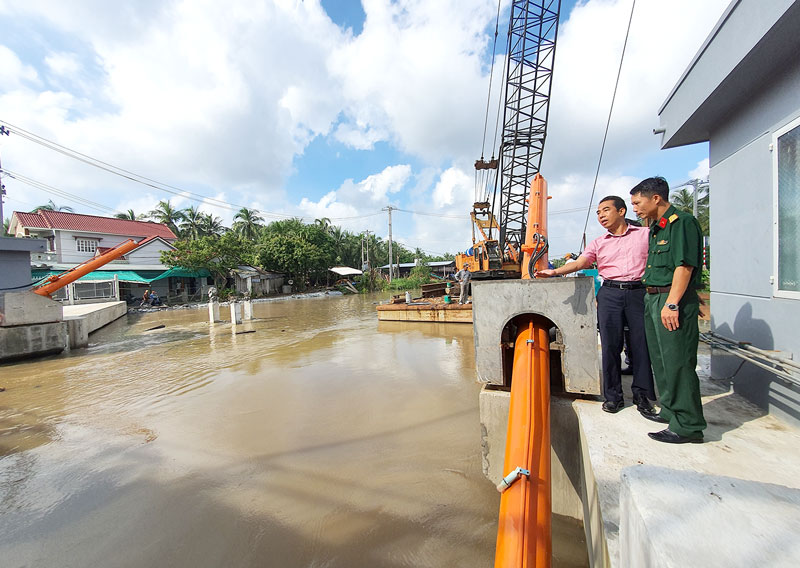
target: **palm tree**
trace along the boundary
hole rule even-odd
[[[59,206],[55,204],[52,200],[49,200],[47,204],[36,207],[30,212],[37,212],[40,210],[44,210],[62,212],[67,212],[74,213],[74,209],[68,206]]]
[[[256,239],[260,232],[261,227],[261,223],[264,219],[260,216],[256,210],[243,207],[235,214],[234,219],[233,230],[237,232],[241,237],[252,240]]]
[[[149,212],[148,216],[155,221],[166,225],[174,234],[179,235],[178,223],[183,220],[183,212],[172,207],[168,200],[163,200],[158,203],[155,209]]]
[[[210,214],[201,214],[202,216],[200,222],[200,231],[202,235],[209,236],[220,236],[227,230],[222,224],[221,218]]]
[[[324,232],[329,233],[331,228],[330,222],[330,218],[324,217],[322,218],[315,219],[314,223],[324,231]]]
[[[191,206],[183,211],[183,222],[181,225],[181,230],[184,237],[187,237],[192,240],[195,240],[199,238],[201,231],[201,225],[203,214],[195,206]]]
[[[131,220],[135,221],[140,220],[145,216],[141,214],[136,215],[132,209],[128,209],[125,213],[118,213],[114,215],[115,218],[120,219],[127,220]]]
[[[3,231],[2,236],[5,236],[9,234],[8,232],[10,224],[10,218],[5,218],[3,221]]]
[[[684,186],[673,192],[670,197],[670,203],[680,210],[689,213],[693,213],[694,201],[694,192],[697,191],[697,217],[702,229],[703,235],[709,235],[709,186],[707,182],[697,179],[688,181]],[[688,187],[692,187],[691,191]]]

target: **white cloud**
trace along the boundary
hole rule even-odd
[[[688,173],[689,179],[700,179],[707,180],[709,175],[710,166],[708,157],[698,162],[698,163],[696,168],[692,170]]]
[[[82,67],[77,55],[73,53],[59,52],[46,56],[44,62],[50,71],[56,75],[61,76],[68,76],[78,73]]]
[[[432,193],[434,208],[440,208],[453,205],[457,196],[469,196],[473,193],[474,187],[474,181],[461,170],[457,168],[450,168],[443,172]],[[462,198],[457,201],[463,201]]]
[[[24,64],[14,52],[4,45],[0,45],[0,81],[3,91],[10,91],[22,88],[25,84],[38,81],[38,75],[36,71],[32,66]]]

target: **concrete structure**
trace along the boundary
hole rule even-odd
[[[19,239],[8,237],[0,237],[0,292],[8,290],[18,290],[30,285],[31,281],[31,254],[41,254],[46,250],[47,242],[43,239]]]
[[[474,281],[472,290],[474,331],[476,354],[476,369],[479,381],[497,385],[510,385],[510,377],[504,377],[503,349],[499,347],[504,330],[513,318],[522,314],[539,314],[550,320],[557,329],[555,340],[550,347],[560,352],[561,372],[564,390],[573,393],[600,395],[600,372],[599,361],[596,356],[597,336],[597,326],[593,279],[588,277],[533,280]]]
[[[229,305],[230,309],[231,322],[233,325],[242,323],[242,307],[241,303],[235,301],[231,301]]]
[[[238,294],[247,294],[251,297],[278,293],[284,281],[284,275],[277,273],[263,270],[259,268],[247,265],[240,265],[235,269],[230,271],[234,281],[234,288]]]
[[[732,2],[659,111],[664,149],[708,140],[710,164],[711,312],[712,331],[766,350],[774,350],[787,357],[800,357],[800,336],[794,326],[800,315],[800,149],[800,2],[793,0],[739,0]],[[740,358],[714,351],[711,368],[714,378],[731,378],[734,389],[764,409],[800,425],[800,387],[777,380],[772,374],[747,363],[739,370]]]

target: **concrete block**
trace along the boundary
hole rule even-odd
[[[569,399],[555,397],[551,398],[551,479],[552,513],[583,522],[584,508],[581,500],[580,453],[580,441],[577,417]],[[496,486],[507,472],[503,471],[504,464],[510,396],[510,392],[485,385],[479,396],[479,407],[481,426],[482,463],[484,475]]]
[[[98,303],[86,304],[71,306],[64,306],[63,311],[65,320],[77,318],[84,318],[86,321],[87,333],[91,333],[127,314],[127,304],[123,301],[114,301]]]
[[[70,349],[83,348],[88,346],[89,327],[87,318],[83,317],[71,317],[64,320]]]
[[[242,321],[242,307],[240,303],[236,302],[231,302],[230,304],[231,324],[240,324]]]
[[[40,324],[24,325],[12,327],[0,327],[0,361],[6,361],[58,353],[64,350],[66,343],[66,335],[65,326],[60,322],[51,322]]]
[[[242,302],[243,314],[243,320],[248,321],[253,319],[253,306],[251,300],[246,300]]]
[[[800,489],[728,477],[642,465],[623,469],[620,499],[620,567],[745,566],[795,567],[800,564]]]
[[[219,303],[215,301],[211,301],[208,303],[209,317],[209,322],[213,323],[221,321],[220,318],[220,312]]]
[[[493,384],[503,384],[502,351],[499,347],[502,331],[510,320],[521,314],[539,314],[549,319],[560,331],[563,338],[562,370],[565,380],[564,388],[567,392],[600,395],[600,367],[597,346],[597,326],[593,279],[587,277],[532,280],[473,281],[473,319],[476,354],[476,369],[480,381]]]
[[[55,322],[60,322],[63,318],[62,304],[49,298],[28,291],[0,293],[0,325],[1,327]]]

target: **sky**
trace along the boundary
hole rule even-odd
[[[493,0],[274,0],[270,1],[146,0],[122,4],[97,0],[59,1],[51,0],[0,0],[0,119],[13,133],[0,137],[0,153],[6,189],[4,212],[27,211],[50,200],[86,214],[109,215],[130,209],[145,214],[166,198],[177,209],[194,205],[229,224],[240,206],[259,209],[266,221],[295,216],[310,221],[324,217],[353,232],[369,230],[384,238],[388,235],[387,205],[401,209],[392,213],[393,239],[432,254],[463,251],[471,245],[470,210],[476,195],[473,163],[481,153],[498,4]],[[564,0],[561,9],[547,136],[541,171],[549,185],[551,258],[579,250],[588,210],[588,240],[602,234],[594,213],[598,199],[613,193],[627,199],[630,188],[646,176],[662,175],[674,186],[708,174],[708,144],[659,150],[658,110],[726,8],[729,0],[637,0],[594,199],[590,198],[633,0]],[[159,182],[145,185],[92,166],[19,135],[19,129],[87,156]],[[492,97],[499,94],[510,1],[501,0]],[[497,102],[492,100],[486,156],[491,152]]]

